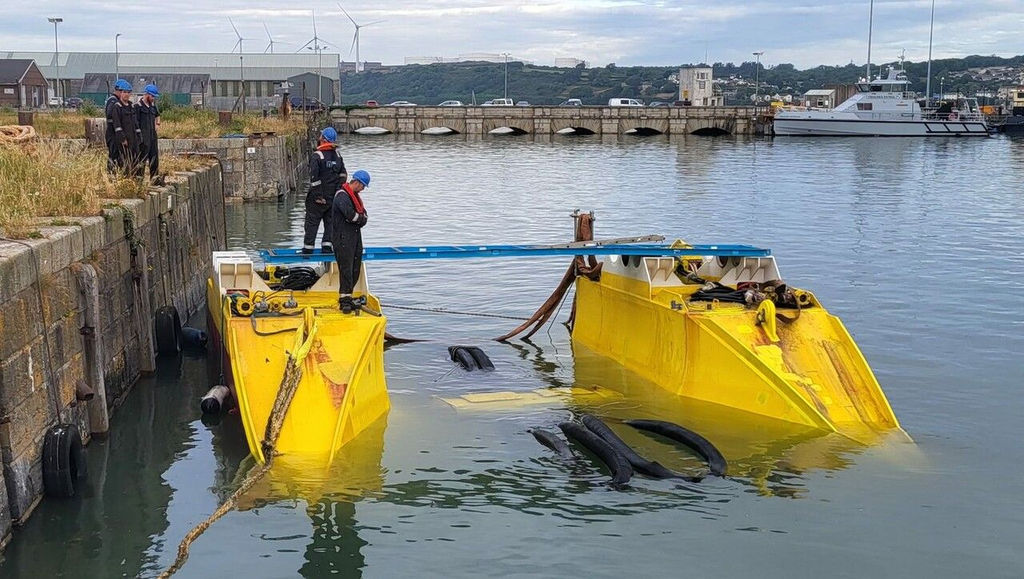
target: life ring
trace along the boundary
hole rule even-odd
[[[42,470],[45,493],[49,496],[66,498],[74,496],[81,487],[87,475],[87,467],[78,429],[75,425],[62,424],[54,426],[47,431],[44,440]]]
[[[182,332],[179,314],[174,306],[165,306],[158,309],[155,315],[155,328],[157,351],[161,354],[167,354],[174,355],[181,351],[182,339]]]
[[[957,121],[959,116],[957,111],[954,111],[949,114],[948,119],[948,120],[953,121]]]

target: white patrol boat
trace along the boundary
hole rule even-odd
[[[943,106],[936,110],[922,110],[916,99],[916,94],[907,90],[909,82],[904,71],[889,69],[888,77],[857,83],[858,92],[834,109],[787,110],[776,113],[774,120],[774,135],[779,136],[989,136],[989,129],[975,99],[962,99],[952,106]]]

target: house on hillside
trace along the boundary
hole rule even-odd
[[[39,108],[47,105],[47,81],[33,59],[0,59],[0,107],[23,108]]]

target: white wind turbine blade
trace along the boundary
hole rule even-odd
[[[346,16],[353,24],[358,29],[360,26],[345,10],[341,5],[340,3],[337,3],[338,6]]]

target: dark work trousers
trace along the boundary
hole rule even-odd
[[[334,244],[334,252],[339,272],[339,295],[344,296],[350,296],[360,277],[363,248],[361,233],[359,229],[347,224],[341,224],[335,229]]]
[[[141,153],[139,174],[144,176],[145,170],[144,168],[147,163],[149,167],[149,176],[151,180],[156,178],[159,174],[159,154],[158,143],[156,139],[144,139]]]
[[[331,200],[326,200],[325,204],[318,204],[314,202],[314,198],[320,198],[308,195],[305,204],[305,215],[303,249],[315,249],[317,233],[322,220],[324,227],[321,245],[325,252],[332,250],[332,237]]]

